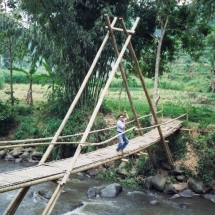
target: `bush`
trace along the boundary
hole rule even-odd
[[[186,142],[188,141],[189,137],[190,136],[185,136],[181,134],[183,133],[177,132],[173,135],[169,136],[168,141],[169,139],[169,143],[168,143],[172,156],[173,160],[177,160],[185,157],[186,155],[187,149]],[[159,142],[159,143],[152,146],[155,152],[155,159],[157,163],[159,163],[166,162],[167,160],[166,151],[165,153],[164,147],[162,142]]]
[[[144,176],[153,175],[155,174],[155,169],[153,168],[151,163],[150,160],[143,155],[142,154],[139,158],[139,159],[137,163],[137,169],[138,173],[144,175]]]
[[[15,122],[15,117],[13,109],[13,107],[9,106],[1,101],[0,102],[0,136],[4,136],[8,135],[9,131],[14,124]]]
[[[20,139],[35,138],[39,137],[39,131],[38,124],[34,118],[32,117],[34,116],[27,116],[29,117],[22,118],[18,128],[15,133],[15,138],[18,139]]]
[[[14,85],[16,83],[22,83],[26,84],[29,83],[29,80],[25,74],[15,71],[13,71],[13,81]],[[10,81],[10,72],[9,70],[5,70],[3,71],[5,82],[6,83],[8,83],[9,85]]]

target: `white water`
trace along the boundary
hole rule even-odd
[[[123,187],[123,192],[115,198],[102,198],[98,196],[92,199],[87,199],[87,190],[91,187],[100,187],[105,186],[110,183],[96,179],[90,179],[83,174],[78,174],[72,176],[68,182],[63,193],[61,195],[52,214],[55,215],[165,215],[215,215],[215,204],[201,197],[183,198],[172,200],[168,199],[172,196],[152,191],[148,192],[144,191],[132,190]],[[42,199],[36,194],[39,190],[54,191],[56,184],[50,182],[49,182],[31,187],[23,201],[17,210],[16,215],[40,215],[48,202]],[[0,215],[3,213],[17,191],[18,190],[0,194]],[[0,172],[4,172],[22,168],[29,166],[29,164],[16,164],[0,160]],[[81,202],[85,205],[72,211],[70,209],[71,207]],[[180,208],[180,204],[187,204],[188,208],[185,210]],[[157,200],[159,202],[153,206],[148,203],[153,200]]]

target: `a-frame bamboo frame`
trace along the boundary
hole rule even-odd
[[[125,84],[127,93],[137,127],[140,128],[140,126],[134,106],[131,97],[124,71],[121,62],[121,60],[128,46],[131,53],[139,76],[145,93],[153,116],[155,123],[158,124],[157,116],[154,110],[141,72],[139,66],[137,59],[130,41],[133,34],[139,21],[139,18],[137,18],[130,31],[127,30],[124,23],[121,18],[120,21],[122,25],[122,29],[116,28],[114,26],[117,20],[116,16],[111,25],[109,19],[109,18],[106,14],[105,16],[107,27],[109,30],[86,76],[80,88],[65,117],[55,135],[52,140],[52,141],[40,162],[39,165],[42,165],[46,161],[58,138],[75,107],[92,73],[104,47],[110,35],[113,46],[117,59],[117,60],[109,76],[109,78],[103,90],[85,131],[80,142],[81,143],[85,142],[87,138],[97,114],[99,110],[106,93],[113,78],[118,67],[119,67],[122,75],[124,84]],[[67,181],[79,155],[81,152],[82,146],[83,145],[79,144],[73,157],[72,158],[67,170],[64,175],[62,179],[58,184],[56,189],[48,203],[45,208],[42,215],[47,215],[51,213],[60,195],[63,188]],[[26,187],[19,190],[19,191],[4,213],[4,215],[13,215],[16,211],[19,205],[30,187]],[[126,36],[126,40],[124,46],[119,54],[114,37],[113,30],[124,32]],[[158,131],[164,146],[169,162],[172,166],[172,160],[170,152],[168,146],[165,141],[161,131],[160,126],[158,126]],[[148,151],[150,157],[153,161],[152,153]],[[142,135],[142,132],[139,128],[139,134]]]

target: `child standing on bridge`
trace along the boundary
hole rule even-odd
[[[126,115],[126,118],[124,118],[123,114],[121,114],[118,116],[117,127],[117,134],[124,133],[118,136],[118,145],[116,149],[117,153],[117,155],[123,155],[123,150],[127,145],[129,142],[129,141],[125,133],[122,132],[125,132],[125,124],[127,120],[128,118],[129,120],[129,118],[126,111],[124,111]]]

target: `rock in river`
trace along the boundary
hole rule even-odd
[[[122,190],[122,186],[120,184],[114,183],[112,184],[111,184],[107,186],[103,189],[100,191],[100,196],[103,197],[116,197]]]

